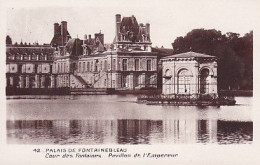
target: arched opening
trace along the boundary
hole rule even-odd
[[[200,93],[202,94],[209,93],[209,84],[208,80],[209,76],[209,69],[205,68],[201,70],[200,77]]]
[[[179,71],[178,74],[178,85],[177,92],[180,94],[188,94],[190,93],[191,79],[192,76],[191,72],[186,69],[183,69]]]

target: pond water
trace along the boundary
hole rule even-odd
[[[151,105],[140,104],[136,103],[136,96],[132,95],[83,95],[81,96],[27,96],[26,98],[12,99],[7,99],[7,143],[10,144],[106,144],[192,144],[196,143],[205,144],[251,144],[253,140],[252,101],[253,97],[236,97],[237,105],[233,106],[222,106],[218,107],[210,106],[206,107],[190,106],[173,106]]]

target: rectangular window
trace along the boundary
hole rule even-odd
[[[99,71],[98,70],[98,60],[96,60],[95,63],[95,72]]]
[[[85,62],[83,62],[83,72],[85,72]]]
[[[127,59],[123,59],[122,64],[122,69],[123,71],[127,71]]]
[[[115,88],[115,80],[113,80],[112,83],[112,88]]]
[[[146,78],[145,82],[145,86],[148,87],[150,87],[150,82],[151,76],[150,75],[146,75],[145,78]]]
[[[152,70],[151,61],[152,60],[147,60],[147,71],[151,71]]]
[[[18,64],[18,73],[22,73],[22,65],[20,64]]]
[[[66,71],[66,63],[64,63],[64,74]]]
[[[139,71],[140,61],[139,59],[135,59],[135,71]]]
[[[138,87],[140,82],[139,80],[140,78],[139,79],[140,75],[135,75],[134,78],[134,87]]]
[[[127,84],[128,80],[127,82],[128,78],[127,80],[127,75],[122,75],[122,87],[124,88],[128,87],[128,82]]]
[[[35,68],[35,73],[38,73],[38,65],[36,63]]]
[[[93,60],[91,63],[90,71],[94,70],[93,69]]]
[[[105,59],[104,66],[104,70],[107,71],[107,61]]]
[[[116,70],[116,59],[113,59],[112,62],[112,70]]]
[[[57,72],[60,73],[60,63],[58,63],[58,67]]]
[[[61,63],[61,71],[63,74],[63,63]]]
[[[79,62],[78,72],[81,72],[81,62]]]
[[[102,72],[103,66],[103,61],[101,61],[100,65],[100,69]]]

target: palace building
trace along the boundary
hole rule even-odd
[[[64,87],[68,86],[72,88],[114,88],[117,90],[131,90],[149,87],[157,88],[157,53],[151,51],[150,24],[139,24],[134,16],[121,18],[121,15],[117,14],[115,19],[115,25],[116,29],[115,38],[109,48],[104,45],[104,36],[101,32],[94,35],[94,38],[88,37],[85,35],[84,40],[76,39],[69,39],[65,45],[58,46],[55,56],[54,65],[54,71],[57,75],[57,87]]]
[[[116,90],[130,90],[153,89],[162,88],[162,94],[190,94],[217,93],[217,61],[216,57],[199,53],[191,52],[173,55],[173,49],[156,48],[152,48],[150,29],[150,24],[138,23],[136,18],[133,16],[121,18],[120,14],[115,15],[115,37],[112,44],[104,44],[104,36],[101,32],[95,33],[93,38],[91,35],[85,35],[83,40],[76,38],[71,38],[68,30],[66,21],[62,21],[61,24],[54,23],[54,34],[50,44],[41,45],[35,44],[31,45],[25,44],[7,44],[6,53],[6,64],[7,68],[6,77],[8,88],[107,88],[113,88]]]
[[[152,52],[151,51],[150,28],[149,24],[139,24],[134,16],[128,17],[123,17],[121,20],[121,15],[117,14],[115,18],[115,28],[116,26],[115,38],[109,50],[105,51],[99,50],[90,54],[86,54],[87,50],[83,50],[84,54],[79,57],[78,64],[77,74],[76,75],[82,78],[88,86],[96,88],[114,88],[118,90],[132,90],[144,88],[149,87],[157,88],[157,54]],[[104,45],[101,40],[101,46]]]

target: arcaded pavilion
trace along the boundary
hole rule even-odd
[[[162,94],[168,95],[173,94],[217,94],[217,58],[214,56],[199,53],[191,52],[184,53],[168,56],[161,59],[162,63],[163,71],[163,85]]]

